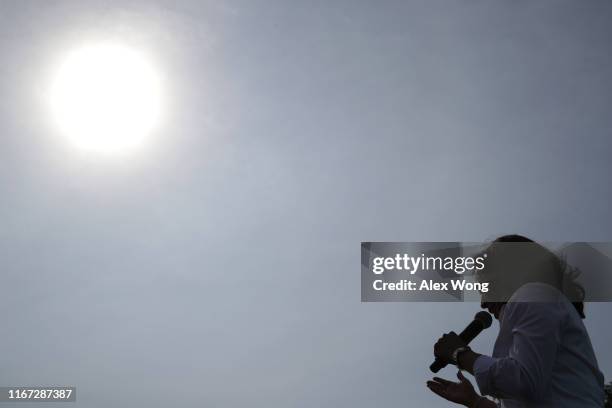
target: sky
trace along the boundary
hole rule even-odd
[[[4,311],[0,359],[0,385],[76,385],[78,407],[335,407],[450,406],[425,388],[434,342],[443,332],[462,329],[478,309],[477,303],[360,303],[360,242],[365,241],[484,241],[506,233],[520,233],[540,241],[611,241],[612,153],[612,52],[612,3],[603,1],[357,1],[104,1],[3,1],[0,5],[0,254],[0,309]],[[165,122],[146,147],[130,155],[103,157],[74,150],[52,130],[41,97],[55,59],[76,44],[111,39],[146,51],[165,80]],[[608,381],[612,378],[610,304],[588,304],[586,324],[601,367]],[[473,343],[476,351],[490,352],[497,329],[495,325]],[[453,379],[455,372],[449,367],[442,376]]]

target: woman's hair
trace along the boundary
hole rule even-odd
[[[506,286],[512,291],[516,290],[520,285],[530,282],[544,282],[554,286],[566,295],[577,311],[581,318],[585,318],[584,309],[584,301],[585,293],[583,287],[575,281],[580,271],[572,267],[562,258],[543,246],[530,239],[520,235],[503,235],[493,241],[486,251],[490,255],[488,261],[495,263],[494,258],[498,258],[497,266],[491,269],[501,269],[501,273],[507,273],[518,274],[512,278],[505,278]],[[517,243],[520,249],[506,249],[507,254],[503,253],[506,248],[514,246],[500,245],[508,243]],[[501,252],[502,256],[495,256]]]

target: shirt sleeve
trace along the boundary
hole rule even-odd
[[[550,391],[550,380],[560,340],[560,328],[563,317],[563,313],[559,303],[551,303],[518,302],[506,304],[503,325],[508,327],[512,336],[512,343],[507,357],[497,358],[486,356],[481,356],[474,362],[474,374],[481,393],[499,398],[506,398],[529,401],[537,401],[545,399]]]

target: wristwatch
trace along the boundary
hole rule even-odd
[[[457,361],[459,354],[460,354],[466,351],[471,351],[471,348],[468,346],[461,346],[454,350],[451,356],[451,361],[453,364],[458,366],[458,359]]]

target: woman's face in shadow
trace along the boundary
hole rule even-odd
[[[500,314],[502,308],[505,304],[505,302],[490,302],[482,301],[481,304],[481,308],[488,310],[488,312],[492,314],[495,318],[499,320]]]

